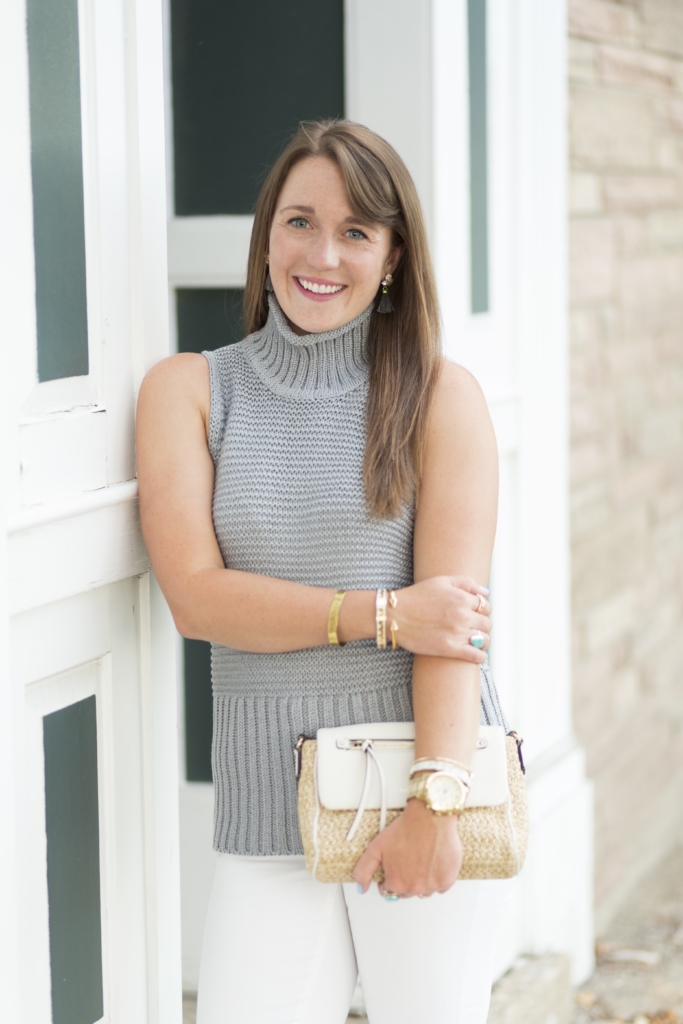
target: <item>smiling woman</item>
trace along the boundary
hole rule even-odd
[[[272,283],[280,299],[282,308],[297,333],[331,330],[354,319],[371,303],[383,278],[395,270],[401,254],[401,248],[388,225],[364,222],[350,207],[344,179],[338,166],[327,157],[308,157],[293,167],[282,189],[270,232],[268,259]]]
[[[367,346],[372,353],[363,480],[373,514],[395,516],[404,502],[410,501],[421,474],[427,413],[438,375],[439,329],[438,303],[421,207],[413,182],[402,160],[389,144],[367,128],[347,122],[323,121],[304,125],[278,159],[264,185],[258,201],[250,248],[244,311],[247,332],[263,328],[268,318],[266,274],[268,261],[278,300],[295,332],[321,332],[349,322],[378,297],[386,274],[392,274],[391,297],[397,316],[372,316]],[[300,278],[310,282],[343,286],[334,302],[314,305]]]
[[[496,936],[509,890],[506,881],[457,881],[463,857],[458,825],[463,800],[432,807],[427,784],[367,847],[353,870],[359,886],[320,884],[304,871],[292,752],[299,735],[316,736],[317,729],[362,723],[415,722],[416,780],[435,763],[467,774],[481,723],[507,729],[486,660],[491,620],[486,586],[495,529],[497,494],[496,442],[480,388],[466,371],[439,358],[438,308],[423,220],[414,184],[395,150],[370,130],[347,121],[304,124],[271,170],[259,197],[251,241],[244,307],[247,338],[212,352],[179,354],[153,367],[142,386],[138,416],[138,461],[142,526],[158,579],[183,636],[211,641],[214,704],[213,767],[216,791],[214,845],[219,855],[204,941],[198,1000],[198,1024],[245,1018],[254,1024],[337,1024],[346,1017],[359,967],[372,1024],[401,1024],[427,1018],[431,1024],[485,1024]],[[438,895],[432,903],[407,898]]]

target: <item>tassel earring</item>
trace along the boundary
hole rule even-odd
[[[393,283],[393,277],[391,273],[387,273],[381,283],[382,289],[382,294],[379,305],[377,308],[377,312],[383,314],[387,314],[394,311],[394,307],[388,294],[388,287]]]

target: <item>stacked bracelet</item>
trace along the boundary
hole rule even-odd
[[[387,643],[387,610],[389,605],[392,609],[397,607],[398,599],[395,591],[388,591],[384,588],[377,589],[375,608],[376,636],[377,648],[386,649]],[[397,635],[399,626],[394,618],[389,624],[392,650],[396,650],[398,646]]]
[[[331,604],[328,617],[328,641],[330,645],[343,646],[344,644],[340,642],[337,634],[340,608],[345,595],[347,591],[341,590],[337,590]]]
[[[416,759],[413,766],[429,762],[430,764],[436,762],[461,769],[471,775],[473,774],[472,770],[462,763],[456,760],[447,757],[437,756],[432,757],[424,757]]]
[[[397,639],[398,627],[397,622],[392,618],[390,625],[390,629],[392,645],[392,650],[396,650],[398,645]],[[396,608],[398,603],[398,599],[396,594],[393,590],[389,592],[389,604],[392,609]]]
[[[456,776],[469,788],[473,773],[463,765],[446,758],[420,758],[415,761],[410,771],[410,777],[420,772],[444,772]]]
[[[380,649],[386,649],[387,602],[388,600],[387,589],[381,588],[377,590],[375,606],[376,640],[377,647]]]

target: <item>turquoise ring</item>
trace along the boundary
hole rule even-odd
[[[485,640],[484,634],[480,631],[476,631],[470,638],[470,644],[476,648],[480,649],[483,647]]]

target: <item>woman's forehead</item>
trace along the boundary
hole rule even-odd
[[[295,164],[290,170],[283,184],[279,199],[279,205],[292,203],[313,208],[323,200],[334,201],[350,207],[344,179],[338,166],[326,157],[307,157]]]
[[[349,221],[380,229],[382,225],[374,219],[354,210],[349,199],[342,173],[337,164],[328,158],[315,156],[305,158],[292,167],[281,189],[276,208],[278,213],[299,213],[312,216],[329,215],[340,222]]]

